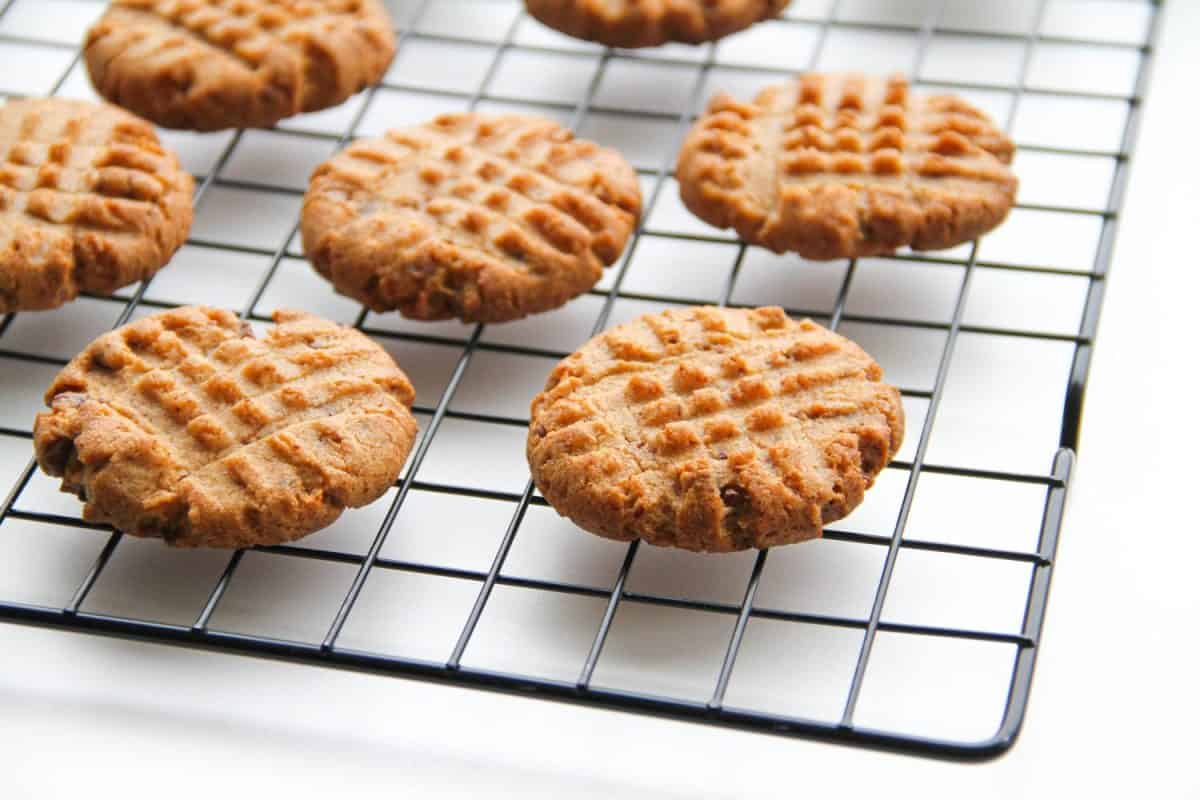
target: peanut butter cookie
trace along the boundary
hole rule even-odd
[[[184,307],[155,314],[99,337],[61,371],[45,395],[50,411],[37,415],[33,440],[41,469],[62,479],[62,490],[80,495],[85,520],[107,523],[133,536],[158,537],[176,546],[241,547],[288,542],[331,524],[345,508],[365,505],[382,495],[398,476],[418,430],[410,409],[414,396],[412,385],[384,350],[359,332],[298,311],[276,311],[275,326],[260,340],[231,312],[199,307]]]
[[[744,29],[757,22],[777,16],[791,0],[526,0],[526,8],[531,15],[547,26],[574,37],[620,48],[634,48],[655,46],[670,42],[699,43],[715,40]]]
[[[176,155],[164,149],[151,125],[113,106],[56,98],[11,101],[0,107],[0,312],[53,309],[85,292],[105,294],[149,276],[165,265],[185,240],[192,222],[193,179],[181,169]]]
[[[1014,143],[980,111],[955,96],[914,97],[902,76],[886,80],[855,75],[811,74],[762,91],[751,104],[740,102],[723,93],[715,96],[681,148],[676,170],[683,202],[699,218],[719,228],[734,228],[742,239],[778,252],[789,251],[818,260],[885,254],[907,245],[916,250],[944,249],[974,239],[1002,223],[1014,201],[1018,182],[1009,167]]]
[[[898,390],[882,382],[882,369],[856,344],[807,320],[792,321],[777,307],[744,310],[705,307],[646,315],[594,338],[554,368],[543,392],[533,399],[527,453],[534,481],[551,506],[584,529],[609,538],[712,552],[762,548],[819,537],[824,524],[842,518],[858,505],[877,474],[895,454],[903,438],[903,411]]]
[[[397,309],[405,316],[426,321],[456,317],[471,322],[502,322],[560,306],[595,285],[604,267],[618,259],[640,215],[641,195],[635,172],[619,153],[573,137],[570,131],[549,120],[522,116],[497,116],[474,113],[443,115],[424,125],[391,131],[384,138],[357,142],[315,170],[303,206],[301,228],[307,258],[339,291],[377,311]]]
[[[363,88],[381,79],[395,53],[395,39],[387,12],[379,0],[112,0],[108,9],[88,33],[83,54],[93,83],[100,95],[164,127],[200,130],[270,127],[285,117],[338,105]]]

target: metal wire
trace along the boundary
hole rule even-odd
[[[236,571],[242,560],[244,552],[240,550],[234,553],[209,596],[201,613],[191,628],[198,632],[204,630],[228,588]],[[269,285],[287,251],[288,246],[299,230],[299,220],[297,220],[272,255],[272,262],[241,312],[241,319],[248,319]],[[337,140],[336,149],[340,149],[350,143],[362,122],[379,87],[376,85],[367,90],[367,97],[345,131]],[[432,0],[422,0],[410,21],[410,27],[400,32],[396,45],[396,51],[400,54],[408,39],[411,31],[420,21],[431,5]],[[432,436],[431,429],[425,435],[419,447],[427,448]],[[360,325],[365,313],[365,309],[359,318]]]
[[[480,351],[560,359],[566,350],[484,341],[485,326],[477,325],[466,338],[370,327],[365,308],[354,323],[371,337],[462,348],[438,401],[413,409],[429,417],[387,511],[364,554],[289,545],[253,548],[257,553],[355,566],[355,576],[320,642],[312,644],[211,629],[210,623],[244,559],[244,550],[232,554],[191,625],[174,625],[89,612],[84,606],[123,538],[111,529],[47,511],[14,507],[35,471],[30,460],[0,506],[0,522],[11,519],[102,529],[110,535],[68,603],[60,609],[0,600],[0,620],[168,643],[378,673],[407,676],[734,727],[956,758],[987,757],[1001,752],[1013,741],[1023,716],[1047,598],[1084,389],[1109,262],[1160,16],[1156,2],[1145,43],[1129,44],[1041,34],[1046,2],[1042,0],[1028,34],[950,29],[939,23],[944,2],[918,26],[842,20],[836,1],[822,20],[781,19],[778,24],[816,29],[809,69],[817,68],[830,31],[841,29],[912,35],[916,42],[911,71],[915,84],[948,89],[1004,91],[1012,97],[1006,128],[1011,128],[1019,101],[1026,96],[1120,101],[1130,105],[1119,149],[1112,152],[1018,143],[1021,151],[1111,158],[1117,166],[1108,196],[1091,208],[1020,204],[1018,208],[1091,216],[1101,220],[1100,245],[1089,270],[979,260],[977,243],[966,258],[899,254],[892,259],[963,270],[950,321],[897,318],[846,311],[857,265],[849,261],[831,309],[787,308],[791,315],[827,317],[833,329],[845,321],[945,332],[933,387],[902,387],[905,396],[929,401],[912,461],[895,460],[888,468],[908,472],[897,520],[889,536],[844,529],[826,531],[826,539],[886,548],[886,556],[869,614],[865,618],[776,610],[754,605],[769,551],[758,552],[739,604],[667,596],[627,588],[640,546],[629,544],[608,588],[505,574],[504,566],[531,506],[546,507],[528,479],[520,492],[472,488],[417,479],[443,420],[455,419],[523,429],[528,419],[450,408],[473,356]],[[701,62],[607,49],[589,52],[516,42],[525,14],[517,14],[497,41],[420,30],[432,0],[424,0],[399,32],[398,49],[415,40],[446,44],[486,45],[493,49],[486,69],[473,91],[434,89],[417,83],[385,82],[371,88],[347,127],[339,133],[276,128],[273,135],[329,141],[338,150],[353,139],[381,89],[458,99],[469,109],[483,102],[505,102],[568,114],[570,127],[577,128],[594,112],[669,122],[678,146],[697,112],[712,69],[763,75],[764,83],[791,70],[724,62],[710,43]],[[1062,447],[1044,475],[928,463],[925,456],[957,340],[965,332],[1069,343],[1075,348],[1061,428]],[[1009,644],[1017,649],[1003,722],[992,740],[968,745],[857,726],[854,715],[879,631]],[[835,723],[727,707],[725,697],[751,618],[861,630],[863,637],[841,719]],[[715,684],[706,701],[694,702],[592,684],[622,603],[629,602],[724,615],[734,621]],[[1027,563],[1032,571],[1020,633],[903,623],[880,618],[900,551],[918,550]],[[563,682],[464,666],[463,659],[497,585],[603,600],[604,610],[577,679]],[[345,648],[338,639],[374,569],[477,581],[477,594],[445,661],[429,662]],[[904,539],[919,476],[926,473],[1043,486],[1046,498],[1037,547],[1033,552]],[[381,551],[406,500],[413,490],[510,502],[514,508],[487,569],[465,569],[385,557]],[[963,317],[972,276],[979,266],[1033,274],[1082,276],[1090,288],[1076,334],[964,323]],[[1140,53],[1136,86],[1131,94],[1033,88],[1026,85],[1035,46],[1043,42]],[[651,239],[737,244],[736,254],[716,302],[731,307],[748,248],[732,236],[656,230],[647,222],[672,174],[674,146],[655,168],[638,170],[652,185],[643,217],[608,289],[590,292],[603,301],[591,331],[603,331],[619,299],[693,305],[706,299],[628,291],[623,284],[640,244]],[[1025,48],[1018,79],[1012,86],[919,79],[934,33],[1017,43]],[[595,102],[608,69],[615,62],[668,65],[696,70],[684,106],[679,112],[611,107]],[[506,54],[517,51],[595,62],[583,96],[575,102],[508,96],[491,89]],[[266,248],[191,237],[188,245],[269,258],[268,264],[240,311],[245,320],[268,321],[256,310],[276,276],[299,226],[295,223],[278,247]],[[197,206],[213,186],[299,197],[297,188],[227,178],[223,173],[243,138],[239,130],[196,186]],[[69,65],[51,86],[57,94],[79,62],[78,47],[0,31],[0,43],[74,51]],[[140,309],[173,305],[145,298],[149,280],[138,285],[130,298],[93,298],[122,305],[114,327],[126,323]],[[0,321],[0,357],[35,364],[61,366],[66,360],[3,346],[16,314]],[[0,426],[0,435],[30,439],[29,430]],[[1,24],[17,0],[0,1]]]
[[[957,295],[949,330],[939,361],[933,390],[915,452],[893,534],[874,599],[841,721],[844,727],[851,726],[886,598],[899,552],[900,541],[907,523],[936,416],[946,384],[946,380],[965,308],[979,246],[978,240],[972,246]],[[1016,94],[1003,127],[1006,132],[1011,131],[1022,89],[1025,85],[1033,56],[1035,44],[1049,0],[1039,0],[1035,22],[1028,35],[1019,75]]]

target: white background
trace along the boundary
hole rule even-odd
[[[1200,32],[1200,6],[1171,3],[1121,229],[1089,390],[1085,426],[1027,721],[1016,747],[1005,757],[985,765],[955,765],[385,679],[0,625],[0,784],[12,797],[49,797],[80,793],[193,796],[271,791],[297,796],[382,790],[425,796],[633,796],[728,797],[830,793],[942,796],[1044,796],[1055,790],[1104,796],[1137,792],[1156,797],[1195,797],[1200,785],[1190,761],[1197,712],[1194,568],[1198,549],[1193,522],[1185,511],[1193,460],[1195,335],[1192,320],[1197,281],[1190,241],[1200,213],[1199,170],[1189,154],[1197,121],[1193,88],[1198,66],[1191,42]]]

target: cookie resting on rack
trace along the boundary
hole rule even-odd
[[[778,252],[793,251],[806,258],[820,260],[886,254],[906,245],[916,250],[945,249],[974,239],[1002,223],[1013,204],[1018,181],[1009,167],[1015,145],[985,114],[956,96],[913,96],[904,77],[885,79],[849,74],[810,74],[764,90],[749,104],[722,93],[715,96],[684,142],[676,167],[682,201],[700,219],[719,228],[734,228],[743,240]]]
[[[186,306],[156,314],[100,336],[62,370],[45,395],[50,410],[37,415],[33,440],[39,465],[48,474],[62,478],[62,490],[80,495],[85,520],[110,524],[129,535],[161,538],[169,545],[241,548],[290,541],[332,524],[345,508],[362,506],[378,498],[395,482],[418,430],[410,409],[415,394],[409,381],[385,351],[361,333],[301,312],[276,311],[272,328],[260,339],[230,311]]]
[[[807,320],[793,321],[780,308],[736,309],[702,307],[646,315],[597,336],[554,368],[543,392],[533,399],[527,453],[535,484],[553,508],[583,528],[605,537],[708,552],[726,552],[798,542],[820,536],[824,525],[852,511],[902,443],[904,420],[899,391],[882,381],[882,369],[858,345]]]
[[[573,37],[619,48],[652,47],[670,42],[697,43],[712,41],[747,28],[758,22],[778,16],[791,0],[526,0],[525,5],[530,14],[545,25]]]
[[[114,0],[86,36],[83,55],[93,84],[100,95],[163,127],[206,131],[230,128],[264,128],[295,114],[333,107],[382,78],[395,52],[395,38],[388,13],[380,0]]]
[[[164,266],[185,240],[192,222],[193,178],[181,169],[177,156],[162,147],[153,127],[114,106],[54,98],[11,101],[0,107],[0,313],[57,308],[83,292],[103,294],[148,277]]]
[[[302,208],[301,229],[306,256],[337,290],[376,311],[398,309],[404,316],[421,320],[456,318],[470,322],[502,322],[558,307],[597,284],[604,268],[620,256],[640,216],[641,193],[635,172],[619,153],[578,138],[555,122],[535,117],[470,113],[442,115],[423,125],[390,131],[384,138],[357,142],[315,170]]]

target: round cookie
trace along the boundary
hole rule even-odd
[[[261,340],[231,312],[201,307],[184,307],[155,314],[99,337],[61,371],[45,395],[50,411],[39,414],[33,429],[37,461],[46,473],[62,478],[62,490],[80,495],[85,520],[111,524],[129,535],[160,538],[177,546],[244,547],[288,542],[331,524],[345,508],[362,506],[378,498],[395,482],[418,430],[410,409],[415,394],[408,380],[385,351],[361,333],[301,312],[277,311],[274,326]]]
[[[526,0],[525,5],[529,13],[545,25],[568,35],[613,47],[632,48],[657,46],[668,42],[699,43],[715,40],[776,16],[787,6],[790,0]]]
[[[182,170],[176,155],[164,149],[151,125],[115,107],[81,101],[54,98],[11,101],[0,107],[0,313],[56,308],[84,291],[103,295],[156,273],[184,242],[192,222],[193,178]]]
[[[899,391],[882,381],[882,369],[856,344],[807,320],[793,321],[779,308],[737,309],[704,307],[646,315],[599,335],[557,365],[532,405],[527,454],[534,482],[550,504],[581,527],[604,537],[710,552],[762,548],[819,537],[823,525],[849,514],[902,443],[904,422]]]
[[[502,322],[558,307],[594,286],[605,267],[618,259],[640,216],[641,193],[635,172],[619,153],[573,137],[571,132],[554,122],[534,117],[470,113],[443,115],[424,125],[390,131],[384,138],[357,142],[315,170],[302,208],[301,229],[305,251],[312,264],[337,290],[376,311],[397,309],[406,317],[423,320],[459,319],[471,322]]]
[[[839,74],[811,74],[764,90],[749,104],[722,94],[715,96],[682,145],[676,169],[682,201],[697,217],[719,228],[734,228],[743,240],[778,252],[794,251],[807,258],[820,260],[887,254],[905,245],[917,250],[945,249],[974,239],[1003,222],[1016,197],[1017,179],[1009,168],[1015,146],[982,112],[955,96],[913,96],[904,77],[885,79]]]
[[[233,128],[264,128],[295,114],[333,107],[382,77],[395,53],[395,38],[388,13],[380,0],[114,0],[86,36],[84,56],[93,85],[102,96],[164,127],[206,131]]]

